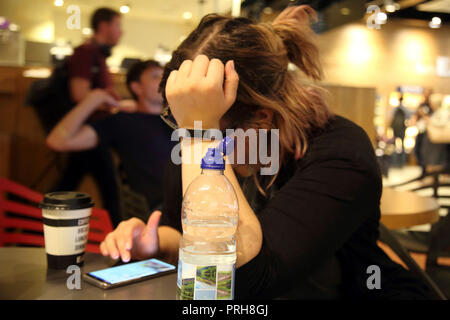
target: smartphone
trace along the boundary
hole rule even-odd
[[[108,289],[117,287],[141,281],[175,272],[176,268],[175,266],[164,262],[154,258],[152,259],[129,263],[118,266],[112,267],[83,274],[83,278],[85,281],[103,289]]]

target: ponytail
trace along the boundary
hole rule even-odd
[[[314,80],[322,80],[323,74],[319,59],[319,49],[313,41],[313,31],[306,25],[293,20],[287,20],[273,25],[273,30],[277,36],[279,36],[283,43],[287,51],[287,56],[290,62],[296,65],[305,75]]]

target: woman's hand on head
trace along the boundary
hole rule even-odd
[[[232,105],[236,99],[239,77],[234,67],[234,62],[231,60],[227,62],[225,67],[219,59],[210,59],[204,55],[199,55],[193,61],[189,60],[184,60],[179,69],[172,71],[168,78],[166,85],[166,96],[172,113],[180,128],[194,128],[194,121],[202,121],[202,129],[219,128],[220,119]]]
[[[123,262],[127,262],[132,259],[139,260],[150,258],[156,255],[159,251],[159,245],[158,226],[161,215],[161,211],[154,211],[150,216],[146,225],[142,220],[136,218],[132,218],[128,220],[121,222],[115,230],[109,233],[100,245],[100,249],[103,256],[109,256],[113,259],[121,258]]]
[[[318,18],[315,10],[308,5],[300,5],[298,6],[289,6],[278,15],[272,23],[273,25],[287,21],[294,20],[297,22],[304,23],[308,25],[311,23],[311,17],[314,22],[318,22]]]

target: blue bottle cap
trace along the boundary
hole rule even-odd
[[[226,136],[221,142],[218,147],[214,148],[208,148],[206,155],[202,158],[201,165],[201,169],[206,169],[225,170],[225,161],[223,157],[230,154],[233,151],[234,141],[231,137]]]

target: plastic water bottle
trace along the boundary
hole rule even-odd
[[[182,218],[183,234],[179,251],[177,290],[177,298],[181,300],[232,300],[234,296],[234,276],[236,257],[236,245],[234,237],[238,222],[238,201],[232,185],[224,175],[225,163],[223,156],[232,149],[233,140],[227,136],[217,148],[209,148],[201,163],[201,175],[195,178],[188,187],[183,198],[182,209]]]

